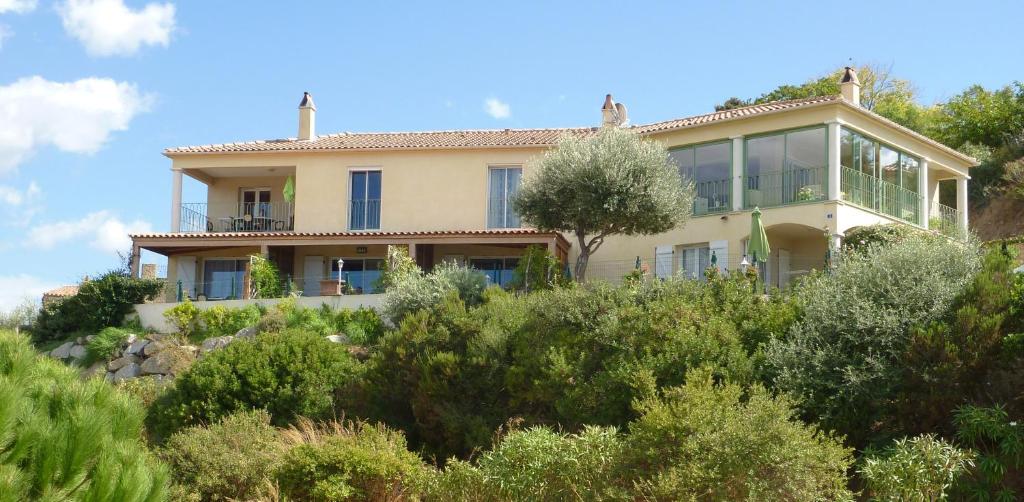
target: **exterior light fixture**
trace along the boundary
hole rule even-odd
[[[742,267],[746,267],[751,265],[751,263],[748,259],[747,255],[745,253],[740,264]]]

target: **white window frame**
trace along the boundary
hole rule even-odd
[[[346,228],[350,231],[379,231],[383,226],[383,188],[384,182],[383,169],[379,166],[368,166],[364,167],[358,166],[353,166],[348,168],[347,183],[349,188],[348,201],[348,206],[346,211],[347,219]],[[379,214],[377,228],[370,228],[366,226],[367,217],[367,208],[364,204],[364,228],[360,229],[352,229],[352,217],[351,210],[353,201],[354,186],[352,176],[356,173],[369,173],[376,172],[380,173],[381,183],[380,216]],[[367,176],[365,181],[364,188],[368,195],[368,189],[369,177]],[[367,197],[362,200],[370,200]]]
[[[485,218],[485,222],[486,228],[491,229],[522,228],[522,220],[520,217],[520,224],[516,227],[509,226],[507,221],[508,211],[508,184],[507,169],[515,169],[519,170],[520,178],[520,183],[523,175],[523,168],[522,164],[488,164],[488,173],[486,183],[486,192],[487,200]],[[495,170],[505,170],[506,172],[503,187],[502,199],[506,208],[501,217],[502,221],[500,225],[492,226],[490,219],[492,199],[490,191],[491,189],[491,177]]]

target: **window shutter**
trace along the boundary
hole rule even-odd
[[[656,246],[655,253],[655,275],[657,278],[664,279],[670,278],[672,274],[673,256],[673,246],[669,245]]]
[[[728,240],[717,240],[709,242],[709,247],[714,257],[715,255],[717,262],[717,266],[720,271],[729,271],[728,252]]]

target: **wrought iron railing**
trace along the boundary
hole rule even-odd
[[[847,201],[914,224],[921,224],[920,211],[922,196],[915,192],[878,178],[872,175],[843,166],[841,166],[841,185],[842,199]]]
[[[826,189],[827,171],[825,167],[793,167],[786,170],[746,176],[745,187],[745,207],[749,209],[756,206],[767,207],[822,200],[826,199]]]
[[[732,179],[723,179],[702,182],[694,184],[694,188],[693,215],[700,215],[731,210]]]
[[[180,231],[192,233],[201,232],[263,232],[290,231],[294,229],[294,204],[285,202],[275,202],[271,203],[237,203],[231,211],[211,213],[207,203],[182,203],[180,209],[181,219]]]
[[[959,222],[960,218],[959,210],[939,203],[933,203],[931,209],[931,214],[929,220],[929,228],[951,237],[960,235],[961,231]]]
[[[375,230],[380,229],[380,223],[381,199],[355,199],[350,201],[349,214],[349,230]]]

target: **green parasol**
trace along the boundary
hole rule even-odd
[[[766,262],[770,254],[770,248],[764,227],[761,221],[761,213],[759,208],[755,207],[752,213],[751,234],[747,244],[747,254],[752,256],[754,262]]]
[[[295,194],[294,180],[290,175],[286,181],[285,185],[283,189],[283,196],[285,201],[289,203],[294,202]]]

